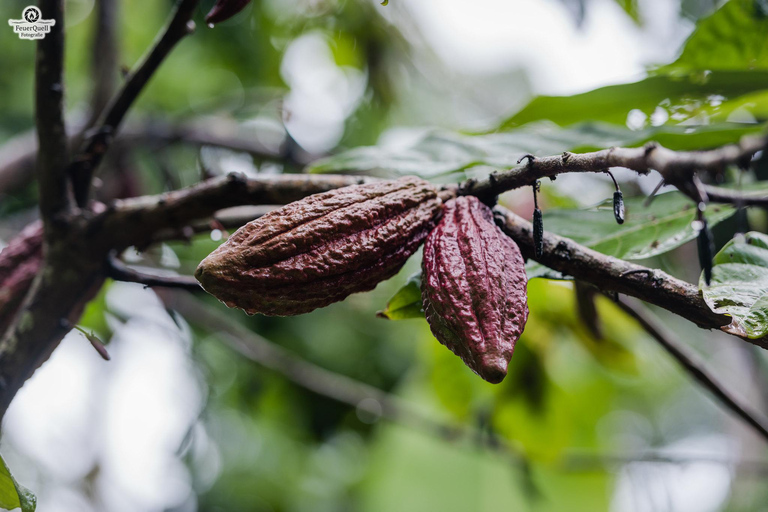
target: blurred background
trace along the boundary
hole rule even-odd
[[[19,481],[37,494],[40,512],[141,511],[482,511],[489,510],[596,511],[760,511],[768,501],[766,445],[698,386],[636,323],[603,297],[596,298],[601,338],[582,322],[572,282],[534,279],[529,282],[530,319],[502,385],[487,385],[433,338],[424,319],[389,321],[375,316],[421,263],[415,256],[399,275],[370,292],[307,315],[287,319],[245,316],[206,297],[110,282],[88,308],[80,325],[105,341],[113,360],[103,362],[82,335],[74,330],[19,393],[4,421],[0,450]],[[461,154],[460,142],[431,139],[436,134],[509,136],[504,158],[643,142],[652,137],[682,148],[714,146],[761,127],[768,111],[766,44],[768,5],[763,1],[732,0],[728,5],[708,0],[390,0],[387,6],[363,0],[255,0],[242,14],[210,30],[201,20],[214,2],[202,0],[196,33],[179,44],[142,94],[99,177],[101,199],[173,190],[212,175],[298,172],[317,159],[363,145],[429,154],[425,167]],[[94,105],[94,68],[106,58],[118,85],[120,68],[135,65],[172,10],[172,1],[116,0],[115,48],[93,44],[99,1],[67,0],[67,115],[72,134],[87,124]],[[35,216],[35,185],[29,181],[35,45],[0,27],[0,247]],[[699,329],[684,320],[656,310],[670,330],[702,356],[730,388],[762,410],[768,408],[768,367],[765,353],[737,339]],[[187,274],[228,235],[226,227],[213,225],[186,243],[170,242],[124,255],[131,264]],[[565,176],[542,187],[543,208],[591,206],[611,196],[614,187],[606,176]],[[694,242],[643,262],[692,282],[698,279]],[[726,219],[714,232],[720,246],[748,221],[752,229],[766,229],[762,212]],[[616,172],[628,196],[651,192],[659,178]],[[530,189],[504,195],[502,202],[527,217],[533,209]],[[434,175],[437,182],[479,175],[495,167],[492,162]],[[3,0],[0,19],[18,18],[27,0]],[[324,170],[346,170],[332,158]]]

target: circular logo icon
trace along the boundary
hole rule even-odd
[[[25,8],[23,12],[23,17],[27,22],[31,23],[35,23],[40,19],[41,15],[41,11],[37,7],[33,6],[28,6],[30,7]]]

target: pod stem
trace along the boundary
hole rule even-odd
[[[533,186],[534,209],[533,216],[533,227],[534,249],[535,258],[540,258],[543,254],[543,217],[542,212],[539,208],[538,203],[537,194],[540,190],[541,185],[539,180],[536,180]]]
[[[613,197],[613,210],[615,219],[618,224],[623,224],[625,220],[625,209],[624,205],[623,196],[618,183],[614,176],[609,170],[605,170],[605,173],[609,175],[613,181],[615,187],[615,191]]]

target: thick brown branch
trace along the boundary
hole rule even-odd
[[[460,193],[479,197],[488,203],[497,195],[508,190],[533,185],[536,180],[544,178],[553,178],[562,173],[601,173],[612,167],[623,167],[645,175],[652,170],[657,170],[668,184],[675,186],[688,195],[695,194],[690,188],[693,174],[700,171],[712,173],[722,172],[728,165],[747,163],[755,153],[766,148],[768,140],[765,136],[744,136],[739,143],[705,151],[691,152],[673,151],[654,143],[638,148],[625,148],[617,147],[589,153],[576,154],[567,152],[557,156],[536,157],[529,155],[520,160],[528,160],[525,164],[507,171],[494,173],[487,179],[478,181],[468,180],[461,188]]]
[[[66,169],[69,162],[68,142],[64,118],[64,34],[65,28],[63,0],[41,0],[39,4],[43,17],[55,20],[50,32],[45,38],[39,40],[37,45],[35,99],[35,113],[39,152],[37,163],[37,175],[39,190],[39,205],[43,219],[48,225],[51,218],[70,207],[70,199]]]
[[[179,0],[169,23],[152,48],[135,70],[130,74],[122,88],[111,102],[100,119],[97,127],[87,139],[70,168],[70,174],[72,178],[77,202],[80,206],[84,206],[87,201],[92,176],[110,145],[113,138],[127,112],[165,58],[181,39],[194,29],[194,24],[191,19],[199,0]]]
[[[47,252],[44,265],[36,277],[14,320],[0,336],[0,419],[16,393],[37,368],[47,359],[63,337],[79,319],[86,304],[99,290],[103,281],[101,270],[102,264],[94,261],[94,254],[90,249],[88,240],[81,231],[73,229],[65,239],[58,237],[56,242],[47,246]]]
[[[683,368],[688,374],[711,393],[716,399],[759,433],[764,440],[768,440],[768,420],[758,411],[729,391],[707,368],[704,362],[694,353],[683,344],[640,304],[636,304],[631,299],[617,298],[616,302],[622,310],[635,319]]]
[[[544,248],[542,256],[538,259],[534,258],[534,251],[532,235],[533,227],[529,222],[498,205],[495,209],[501,228],[517,242],[524,256],[537,260],[548,267],[592,284],[604,291],[623,293],[640,299],[668,310],[705,328],[722,328],[730,323],[730,317],[712,312],[703,300],[695,286],[675,278],[659,270],[648,268],[602,254],[580,245],[569,239],[545,232],[543,238]],[[768,343],[761,340],[748,340],[767,349]]]

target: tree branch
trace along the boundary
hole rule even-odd
[[[640,299],[668,310],[695,323],[701,327],[710,329],[717,328],[733,334],[725,327],[732,321],[729,317],[712,312],[703,300],[695,286],[675,278],[659,270],[648,268],[602,254],[580,245],[569,239],[545,232],[543,238],[544,249],[541,258],[535,258],[532,235],[533,227],[531,223],[498,205],[495,209],[498,221],[503,231],[515,240],[525,257],[536,260],[548,267],[592,284],[604,291],[623,293]],[[747,340],[764,348],[768,348],[768,343],[764,340]]]
[[[175,10],[163,33],[155,42],[153,47],[134,71],[130,74],[121,90],[111,102],[101,117],[97,127],[84,143],[69,170],[71,176],[78,205],[84,206],[87,202],[92,176],[110,145],[113,137],[118,130],[127,112],[165,58],[181,39],[194,30],[194,23],[191,19],[199,0],[178,0]]]
[[[66,169],[69,162],[68,142],[64,118],[64,34],[65,28],[63,0],[41,0],[39,5],[43,16],[53,19],[55,23],[48,34],[37,42],[35,97],[35,111],[39,153],[37,163],[37,177],[39,189],[39,206],[47,229],[53,217],[69,209],[71,205]]]
[[[107,276],[117,281],[129,282],[142,284],[146,287],[155,287],[178,288],[190,291],[203,291],[197,280],[191,276],[167,276],[148,274],[129,267],[119,260],[116,253],[111,253],[108,258]]]
[[[460,188],[460,194],[476,196],[489,203],[499,194],[512,189],[533,185],[537,179],[552,178],[564,173],[602,173],[612,167],[623,167],[644,175],[655,169],[660,173],[666,182],[697,201],[696,192],[691,188],[694,172],[720,173],[729,165],[742,165],[749,162],[754,154],[768,146],[768,136],[744,136],[738,144],[728,145],[707,151],[687,152],[669,150],[658,144],[652,143],[640,148],[627,148],[617,147],[589,153],[576,154],[567,152],[557,156],[537,157],[526,155],[521,160],[528,159],[526,164],[506,171],[493,173],[485,180],[467,180]],[[709,200],[720,202],[732,202],[728,196],[717,196]]]
[[[118,55],[117,30],[118,0],[98,0],[95,5],[96,23],[93,42],[91,46],[92,56],[92,73],[94,85],[91,101],[91,120],[87,126],[92,126],[107,106],[114,92],[119,60]]]
[[[635,303],[630,299],[625,299],[618,297],[614,300],[622,310],[637,321],[649,335],[655,339],[684,369],[688,374],[711,393],[722,404],[754,429],[764,440],[768,441],[768,420],[758,411],[729,391],[706,367],[705,363],[694,353],[685,346],[640,304]]]

